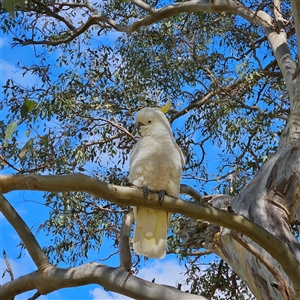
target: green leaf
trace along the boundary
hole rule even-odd
[[[25,99],[23,104],[21,108],[21,116],[22,118],[26,117],[29,112],[33,110],[33,109],[36,105],[36,102],[32,100],[26,99]]]
[[[19,152],[19,156],[21,159],[24,158],[28,150],[33,148],[33,144],[34,140],[32,137],[31,139],[29,139],[22,149],[20,153]]]
[[[41,144],[42,144],[46,147],[48,147],[49,143],[48,134],[45,135],[40,138],[41,142]]]
[[[24,158],[28,150],[26,144],[22,149],[20,153],[19,152],[19,156],[22,160],[23,156]]]
[[[8,123],[5,133],[5,138],[4,147],[6,147],[8,143],[8,142],[11,138],[17,127],[17,122],[13,122],[9,124]]]
[[[9,12],[11,18],[12,17],[13,19],[14,15],[15,7],[18,6],[25,8],[25,0],[2,0],[2,7]]]
[[[25,133],[26,137],[27,139],[30,135],[31,131],[29,128],[28,131],[27,129]]]

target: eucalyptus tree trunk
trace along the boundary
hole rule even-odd
[[[295,258],[295,264],[291,263],[288,254],[282,253],[284,260],[281,264],[274,258],[272,251],[268,252],[250,239],[244,236],[225,228],[220,228],[216,239],[216,233],[213,239],[206,246],[224,259],[247,284],[257,299],[300,299],[299,288],[293,287],[292,281],[283,269],[289,266],[299,277],[300,244],[292,233],[291,228],[293,224],[299,224],[300,187],[300,82],[299,69],[293,61],[287,45],[287,37],[280,14],[277,14],[277,28],[273,29],[269,26],[263,25],[266,34],[284,78],[288,89],[290,100],[290,115],[286,127],[282,133],[280,143],[276,152],[264,165],[255,177],[238,196],[230,197],[216,197],[210,202],[214,207],[227,208],[234,213],[245,217],[252,222],[262,227],[279,239],[284,242]],[[300,8],[299,1],[291,1],[299,50],[300,40]],[[270,24],[268,15],[261,14],[260,19]],[[273,244],[274,250],[277,248],[278,244]],[[274,1],[275,6],[279,4],[279,1]]]
[[[242,215],[256,224],[261,226],[286,244],[289,249],[296,259],[298,265],[292,266],[287,254],[283,263],[293,268],[295,273],[299,272],[300,250],[300,245],[291,231],[291,226],[295,220],[296,214],[299,207],[300,193],[299,177],[300,155],[300,142],[285,136],[280,146],[277,151],[273,156],[264,166],[257,175],[239,195],[230,199],[226,198],[227,204],[230,203],[230,209],[235,213]],[[225,260],[247,284],[257,299],[299,299],[299,290],[297,297],[292,287],[290,279],[285,273],[282,265],[277,262],[272,256],[272,251],[269,253],[248,238],[224,228],[220,230],[217,242],[214,239],[208,247]],[[225,202],[217,201],[218,197],[210,203],[216,207],[220,205],[224,207]],[[277,246],[275,243],[273,246],[275,251]],[[285,252],[281,254],[285,257]]]
[[[23,189],[59,192],[74,191],[84,191],[123,206],[129,205],[150,207],[183,214],[193,219],[200,219],[211,223],[204,232],[205,239],[190,229],[184,232],[184,239],[204,241],[200,246],[208,248],[224,259],[233,269],[241,279],[245,281],[257,299],[284,299],[295,300],[300,299],[300,245],[291,231],[292,225],[299,224],[300,188],[300,72],[289,51],[286,31],[284,27],[285,21],[280,12],[280,0],[273,0],[275,20],[263,11],[251,11],[234,0],[195,1],[177,2],[162,9],[155,10],[144,2],[135,0],[134,4],[149,12],[149,16],[136,21],[131,25],[118,25],[115,21],[99,15],[91,15],[88,24],[74,31],[74,38],[90,26],[103,22],[118,31],[131,32],[179,13],[201,11],[218,13],[224,11],[236,14],[256,25],[262,27],[272,48],[288,89],[290,101],[290,115],[285,129],[282,133],[279,147],[239,195],[233,196],[215,196],[208,204],[188,202],[167,197],[161,207],[155,199],[157,195],[151,195],[145,200],[141,191],[133,188],[109,185],[83,175],[75,174],[67,176],[0,175],[0,189],[1,193]],[[112,269],[98,264],[89,264],[71,269],[60,269],[51,265],[30,231],[6,202],[4,197],[0,196],[0,209],[19,234],[37,267],[38,271],[27,275],[0,287],[0,294],[7,300],[22,292],[36,288],[42,295],[67,286],[75,286],[93,283],[97,283],[109,289],[135,298],[152,299],[180,299],[184,295],[178,290],[145,282],[134,276],[127,278],[131,263],[126,254],[128,249],[129,229],[124,226],[125,238],[121,254],[125,254],[125,258],[121,257],[121,268]],[[298,0],[291,0],[292,10],[298,43],[298,54],[300,47],[300,6]],[[204,298],[186,294],[191,299]],[[52,41],[49,45],[56,45],[58,41]]]

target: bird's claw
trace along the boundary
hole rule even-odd
[[[160,206],[161,206],[164,200],[164,196],[166,195],[166,191],[165,190],[161,190],[158,192],[159,198],[159,202]]]
[[[142,186],[143,194],[145,198],[147,198],[149,194],[149,188],[146,186]]]
[[[160,190],[159,192],[158,190],[159,202],[160,206],[161,206],[164,200],[164,196],[167,194],[165,190]],[[142,186],[143,194],[145,198],[147,198],[149,194],[149,188],[146,186]]]

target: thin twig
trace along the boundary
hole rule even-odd
[[[136,140],[134,136],[128,131],[126,129],[115,122],[109,120],[101,117],[98,117],[100,118],[96,118],[98,119],[108,123],[114,127],[118,129],[126,134],[133,140],[136,142]]]
[[[0,160],[2,160],[2,162],[6,164],[11,168],[18,172],[20,172],[22,171],[14,166],[16,165],[11,164],[5,157],[0,154]]]
[[[113,256],[117,254],[118,254],[119,250],[118,250],[114,252],[110,254],[110,255],[103,259],[97,259],[100,261],[105,261],[109,259]]]
[[[42,295],[38,292],[37,292],[31,297],[27,299],[30,300],[34,300],[38,298],[38,297]]]
[[[180,249],[179,251],[167,251],[167,254],[178,254],[184,256],[182,257],[194,256],[199,257],[207,255],[209,255],[215,253],[210,250],[198,251],[193,252],[181,253]]]
[[[10,275],[11,280],[14,280],[14,277],[13,272],[11,267],[7,256],[5,250],[3,250],[3,255],[6,263],[7,269],[7,270]]]
[[[53,12],[49,7],[49,6],[39,1],[35,0],[31,0],[31,1],[39,6],[41,6],[46,13],[50,16],[64,23],[71,31],[75,33],[76,31],[76,27],[68,21],[65,18],[58,14]]]
[[[209,297],[212,298],[215,293],[218,287],[221,275],[222,275],[222,269],[224,262],[224,261],[222,258],[219,264],[218,271],[216,278],[216,281],[212,289]]]

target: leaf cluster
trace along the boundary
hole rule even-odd
[[[45,247],[45,251],[55,264],[63,262],[74,266],[79,263],[83,263],[88,257],[90,251],[96,251],[99,255],[98,259],[103,259],[105,254],[102,254],[101,250],[102,240],[107,239],[114,241],[112,245],[118,245],[119,237],[119,224],[123,214],[127,210],[118,208],[114,205],[89,196],[83,193],[71,193],[57,194],[49,193],[45,195],[45,203],[49,210],[49,219],[39,226],[38,231],[43,230],[50,239],[50,246]]]
[[[238,17],[227,14],[211,14],[196,13],[176,16],[134,33],[119,36],[114,46],[97,45],[96,31],[86,31],[86,36],[71,43],[48,48],[37,52],[37,62],[32,65],[19,65],[25,76],[30,74],[38,78],[32,86],[24,87],[10,78],[4,87],[4,99],[3,104],[6,108],[6,122],[2,123],[2,135],[4,147],[1,152],[3,166],[14,166],[15,171],[21,173],[36,172],[59,174],[86,172],[115,183],[126,184],[124,167],[128,165],[128,155],[135,141],[133,129],[134,113],[142,107],[162,105],[169,96],[173,104],[169,115],[177,142],[183,150],[186,160],[184,179],[201,189],[208,191],[207,186],[225,193],[234,194],[244,186],[277,146],[279,134],[285,123],[288,113],[288,101],[281,75],[274,59],[270,59],[271,53],[259,29],[241,21]],[[58,55],[55,61],[49,60],[47,56],[55,51]],[[21,21],[16,17],[14,26]],[[29,11],[24,17],[31,16]]]
[[[73,10],[71,5],[41,1],[30,1],[22,13],[17,11],[13,20],[5,13],[0,14],[1,30],[14,35],[12,46],[32,44],[35,40],[44,46],[35,47],[36,59],[32,65],[18,65],[25,77],[31,75],[36,79],[32,85],[24,86],[12,79],[6,81],[1,108],[5,117],[0,123],[1,168],[13,168],[15,173],[68,174],[78,172],[83,172],[112,183],[126,186],[129,154],[135,142],[134,115],[142,107],[163,105],[170,96],[172,107],[167,116],[171,121],[176,141],[183,150],[186,160],[183,181],[207,193],[214,191],[234,195],[244,187],[277,147],[281,131],[287,120],[289,113],[288,97],[281,73],[262,30],[229,13],[215,14],[194,13],[178,15],[130,34],[117,36],[115,43],[103,43],[102,35],[110,29],[100,23],[98,27],[88,27],[81,36],[66,42],[72,32],[69,20],[75,20],[81,25],[96,11],[125,25],[134,18],[144,16],[131,3],[119,1],[101,1],[91,7],[81,0]],[[45,202],[50,210],[49,218],[39,229],[54,237],[52,246],[46,249],[55,263],[63,261],[73,264],[88,257],[90,250],[100,251],[103,238],[111,238],[117,247],[117,233],[124,209],[85,194],[45,194]],[[195,293],[211,294],[213,282],[221,290],[227,286],[226,297],[232,299],[242,299],[248,292],[226,265],[211,264],[208,278],[199,275],[200,267],[194,264],[188,275]],[[169,240],[169,250],[175,252],[182,245],[175,229]],[[292,27],[289,23],[288,28],[291,51],[294,56],[296,43]],[[256,1],[243,1],[251,10],[260,5]],[[288,14],[288,6],[283,5],[284,16]],[[222,268],[222,276],[215,275]],[[202,285],[205,290],[196,290]]]

